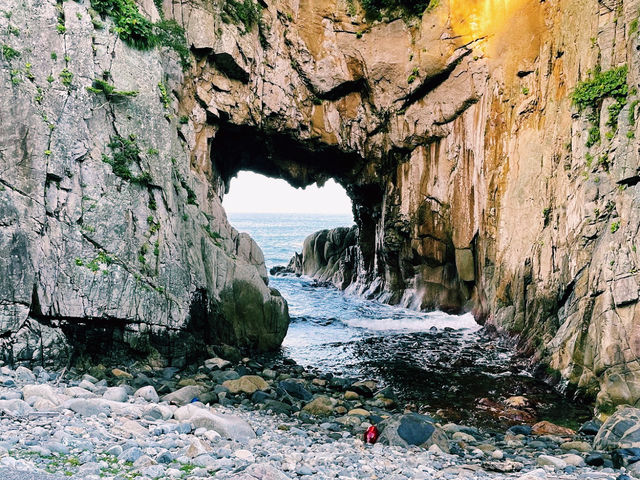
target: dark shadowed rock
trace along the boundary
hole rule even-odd
[[[307,401],[311,400],[314,396],[299,382],[291,380],[286,380],[279,382],[278,387],[291,396],[300,400]]]
[[[414,413],[410,413],[390,418],[383,422],[380,426],[383,431],[380,440],[392,445],[399,445],[407,447],[412,446],[419,446],[424,448],[428,448],[433,445],[437,445],[442,451],[449,452],[449,447],[448,440],[445,434],[440,428],[436,426],[434,420],[427,416]]]

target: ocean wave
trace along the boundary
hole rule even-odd
[[[449,327],[458,330],[477,331],[482,327],[477,324],[471,314],[457,315],[450,315],[443,312],[430,312],[419,317],[399,318],[363,318],[344,320],[342,321],[350,327],[379,332],[425,332],[430,330],[434,327],[439,330]]]

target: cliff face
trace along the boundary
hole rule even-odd
[[[250,169],[303,185],[332,176],[345,186],[352,199],[359,230],[355,288],[368,295],[423,308],[474,309],[477,318],[517,338],[521,351],[547,364],[583,394],[597,395],[601,406],[640,399],[636,375],[638,334],[635,236],[639,227],[635,207],[638,160],[635,113],[637,91],[630,90],[615,126],[607,126],[612,98],[597,102],[591,116],[571,105],[570,92],[598,66],[604,71],[626,64],[628,88],[637,84],[638,2],[559,1],[535,2],[476,2],[475,18],[465,21],[470,2],[444,2],[420,19],[365,23],[356,4],[336,0],[265,3],[259,25],[245,33],[245,27],[221,21],[215,7],[165,1],[165,10],[183,21],[201,60],[185,80],[181,104],[195,121],[192,162],[225,183],[240,169]],[[592,124],[597,122],[602,140],[587,149]]]
[[[3,43],[24,52],[20,57],[2,60],[0,110],[2,233],[1,324],[8,354],[20,359],[52,357],[86,324],[103,332],[118,326],[125,340],[142,332],[209,332],[201,340],[275,345],[286,331],[285,303],[264,284],[264,263],[254,243],[228,226],[219,202],[231,177],[242,168],[280,177],[299,187],[335,177],[353,198],[358,237],[352,284],[362,293],[420,308],[473,309],[478,319],[514,336],[523,351],[559,372],[568,382],[606,405],[639,400],[636,265],[638,155],[635,90],[618,102],[608,97],[581,113],[571,104],[570,93],[598,65],[604,71],[626,64],[628,88],[638,84],[638,1],[445,1],[419,19],[386,18],[381,22],[365,22],[357,2],[338,0],[261,2],[255,25],[235,1],[163,0],[161,14],[182,24],[194,59],[185,72],[166,48],[140,52],[127,46],[106,28],[96,29],[85,3],[61,2],[65,31],[58,34],[59,12],[53,3],[32,0],[26,4],[11,0],[6,8],[15,15],[0,19]],[[127,182],[113,173],[113,136],[126,140],[133,133],[140,150],[131,175],[151,174],[149,182]],[[137,97],[107,101],[84,89],[106,69],[118,90],[139,90]],[[154,21],[161,16],[153,2],[144,0],[139,8]],[[160,101],[159,82],[167,83],[169,102]],[[587,140],[595,122],[601,135],[599,143]],[[74,75],[69,86],[62,83],[63,68]],[[607,120],[620,106],[617,126]],[[12,36],[10,24],[22,31]],[[54,61],[47,50],[58,51]]]
[[[111,32],[112,22],[89,11],[85,2],[11,1],[2,3],[5,14],[0,17],[3,51],[0,72],[0,279],[0,334],[4,361],[65,364],[71,353],[148,355],[158,353],[177,364],[205,351],[207,343],[226,342],[258,348],[277,348],[286,332],[288,321],[286,302],[269,288],[262,253],[253,240],[229,226],[219,198],[205,174],[192,169],[175,108],[178,104],[171,92],[180,88],[184,78],[178,57],[170,51],[139,51],[129,48]],[[105,81],[115,92],[89,91],[96,79]]]

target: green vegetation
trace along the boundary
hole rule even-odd
[[[148,50],[160,45],[172,48],[180,57],[184,69],[190,65],[189,50],[182,27],[172,20],[162,20],[154,24],[140,13],[134,0],[91,0],[91,6],[98,14],[112,17],[116,25],[116,31],[124,42],[133,47],[140,50]]]
[[[193,472],[196,468],[196,466],[192,464],[184,464],[180,466],[180,471],[184,472],[187,474],[189,474]]]
[[[24,73],[25,71],[25,75],[28,79],[33,81],[35,78],[34,74],[32,72],[32,64],[30,63],[26,63]]]
[[[594,125],[589,129],[588,134],[586,145],[589,148],[599,143],[601,139],[601,135],[600,132],[599,127]]]
[[[410,84],[414,82],[416,80],[419,75],[419,69],[416,67],[414,67],[411,74],[409,76],[407,80],[407,83]]]
[[[125,138],[118,135],[112,137],[108,145],[113,153],[113,157],[111,158],[103,154],[103,161],[112,166],[114,174],[123,179],[141,185],[148,185],[151,181],[151,177],[149,173],[145,172],[137,176],[132,173],[129,166],[133,163],[140,164],[140,149],[137,144],[135,134]]]
[[[181,186],[186,190],[187,194],[187,204],[197,205],[197,197],[195,193],[191,187],[182,179],[181,180]]]
[[[598,166],[604,170],[605,172],[609,172],[610,162],[608,156],[609,155],[603,154],[598,160]]]
[[[72,83],[73,77],[74,75],[66,68],[64,68],[59,75],[64,86],[70,87]]]
[[[523,95],[528,95],[530,91],[528,87],[522,87],[522,91]]]
[[[589,79],[579,83],[571,94],[572,103],[578,108],[579,112],[589,109],[588,118],[592,124],[587,141],[588,148],[599,142],[601,137],[599,129],[599,110],[605,98],[612,98],[616,101],[608,107],[609,118],[606,123],[613,131],[617,128],[619,114],[626,103],[629,92],[627,81],[628,67],[625,65],[602,72],[599,68],[591,73]]]
[[[589,168],[593,165],[592,164],[594,158],[593,155],[587,152],[585,156],[585,162],[587,167]]]
[[[620,221],[616,221],[612,223],[610,227],[610,230],[612,234],[617,232],[619,230],[620,226]]]
[[[636,109],[638,105],[640,102],[640,100],[637,99],[631,102],[628,114],[628,124],[631,126],[635,125],[636,116],[635,115]]]
[[[84,266],[94,273],[98,272],[101,266],[104,266],[106,272],[106,267],[110,266],[115,260],[104,251],[100,251],[95,258],[88,261],[84,260],[80,258],[75,258],[75,264],[78,266]],[[71,459],[67,461],[72,465],[76,466],[77,459],[74,460],[75,457],[71,457]]]
[[[171,99],[168,93],[168,91],[166,85],[162,82],[158,83],[158,88],[160,92],[160,97],[162,102],[165,109],[169,109],[169,108],[171,104]]]
[[[261,7],[252,0],[244,0],[240,1],[234,0],[226,0],[223,10],[222,20],[228,23],[244,24],[245,33],[250,32],[260,19],[261,11]]]
[[[21,55],[19,51],[14,49],[9,46],[3,43],[2,48],[2,55],[5,60],[9,61],[20,56]]]
[[[189,120],[189,117],[186,115],[184,115],[179,118],[179,123],[182,124],[187,124]]]
[[[87,87],[87,91],[98,94],[104,94],[108,100],[122,98],[133,97],[137,96],[138,92],[136,91],[124,91],[116,90],[114,86],[109,83],[105,80],[97,78],[93,80],[91,87]]]
[[[12,84],[16,85],[20,84],[22,80],[21,75],[21,71],[17,69],[12,69],[10,72],[10,76]]]
[[[398,10],[402,11],[405,15],[414,16],[420,16],[425,12],[433,11],[438,5],[440,0],[361,0],[362,5],[368,18],[373,20],[381,18],[384,12]]]

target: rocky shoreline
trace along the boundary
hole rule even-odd
[[[401,479],[516,478],[523,480],[550,479],[615,479],[640,478],[639,446],[640,409],[621,408],[602,425],[598,420],[585,423],[579,432],[543,421],[532,425],[513,421],[506,431],[492,431],[456,424],[411,410],[411,405],[399,406],[390,388],[379,389],[375,381],[352,379],[314,372],[286,359],[270,360],[243,358],[234,348],[224,348],[217,351],[222,357],[211,358],[198,368],[184,371],[147,365],[133,365],[123,369],[94,366],[86,374],[78,370],[55,372],[38,369],[0,367],[0,474],[7,478],[28,478],[32,474],[48,474],[90,480],[222,478],[276,480],[302,477],[354,479],[367,478]],[[521,396],[504,399],[502,416],[526,411],[527,399]],[[364,444],[363,432],[373,424],[382,432],[375,445]]]

